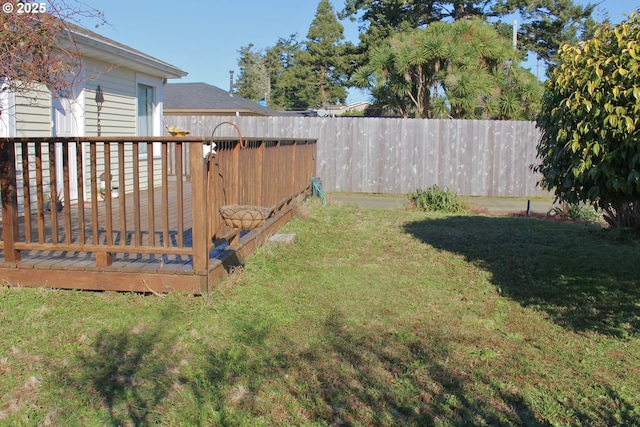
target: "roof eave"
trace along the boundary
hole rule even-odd
[[[148,74],[169,79],[185,77],[188,73],[179,68],[149,56],[144,55],[113,45],[102,42],[86,35],[73,32],[73,37],[75,41],[80,47],[84,56],[101,60],[119,66],[125,67]]]

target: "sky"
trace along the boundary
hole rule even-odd
[[[238,76],[238,50],[252,43],[257,50],[274,46],[279,38],[286,38],[295,33],[300,41],[304,39],[321,0],[84,0],[86,4],[103,12],[108,24],[94,29],[95,22],[82,22],[86,27],[98,33],[176,66],[189,73],[186,77],[171,82],[204,82],[226,90],[230,84],[230,71],[234,70],[234,79]],[[590,0],[599,4],[594,17],[601,19],[607,15],[613,23],[617,23],[640,6],[640,0]],[[358,42],[358,22],[341,21],[345,29],[344,33],[346,40]],[[357,89],[350,91],[347,103],[369,100],[367,93]],[[336,12],[343,9],[345,0],[330,0]],[[576,3],[585,4],[588,0],[575,0]]]

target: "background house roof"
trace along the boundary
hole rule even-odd
[[[255,115],[264,116],[281,115],[282,113],[263,106],[255,102],[234,94],[232,97],[228,91],[206,83],[171,83],[164,86],[164,114],[191,114],[214,115]]]

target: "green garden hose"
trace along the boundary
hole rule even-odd
[[[317,183],[317,181],[316,180],[312,180],[313,188],[314,186],[315,191],[317,191],[319,195],[322,199],[323,200],[323,204],[322,207],[325,207],[327,203],[327,200],[322,190]]]

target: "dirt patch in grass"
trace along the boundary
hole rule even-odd
[[[509,217],[528,218],[549,221],[560,222],[574,224],[576,224],[606,226],[606,223],[603,221],[598,222],[582,220],[575,220],[571,219],[568,215],[559,213],[558,214],[554,214],[535,212],[530,212],[528,215],[527,212],[514,212],[505,215]]]

